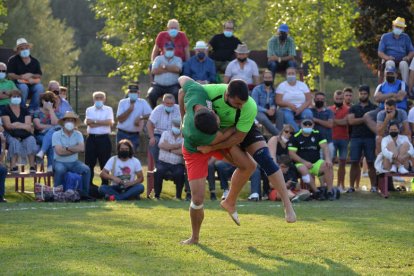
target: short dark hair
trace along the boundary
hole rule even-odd
[[[398,130],[400,128],[398,123],[395,121],[390,121],[390,123],[388,125],[388,129],[390,129],[390,127],[395,125],[396,127],[397,125]]]
[[[359,92],[364,91],[368,92],[369,95],[370,91],[370,87],[368,85],[364,84],[362,85],[360,85],[358,89]]]
[[[315,93],[315,97],[320,95],[321,96],[325,97],[326,99],[326,96],[324,92],[319,92],[319,91]]]
[[[343,91],[339,90],[336,90],[334,93],[334,95],[339,96],[343,95]]]
[[[353,93],[353,91],[352,87],[345,87],[343,90],[343,92],[349,92]]]
[[[132,158],[134,153],[134,149],[131,141],[127,139],[123,139],[119,141],[117,145],[117,152],[121,151],[120,150],[121,145],[125,145],[128,146],[129,150],[129,156],[127,157]]]
[[[230,82],[227,88],[228,96],[232,98],[236,97],[243,101],[247,101],[249,96],[249,90],[247,85],[245,81],[239,79],[235,79],[231,81]]]
[[[195,127],[202,132],[206,134],[212,135],[216,133],[217,132],[219,128],[215,114],[212,113],[214,112],[206,108],[203,108],[195,112],[194,119]]]
[[[396,106],[396,104],[395,100],[391,99],[387,99],[385,102],[385,105],[390,106]]]
[[[290,155],[282,154],[284,155],[280,155],[278,158],[278,163],[281,164],[282,164],[286,166],[290,166],[292,160],[291,159],[289,156]]]

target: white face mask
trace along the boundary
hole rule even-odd
[[[74,128],[75,127],[73,122],[65,122],[64,126],[68,131],[72,131]]]
[[[285,143],[286,143],[290,140],[288,139],[283,136],[281,136],[282,141]]]

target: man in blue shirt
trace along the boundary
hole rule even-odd
[[[386,33],[382,35],[379,45],[378,50],[378,55],[385,63],[385,67],[393,66],[394,67],[398,66],[402,76],[402,80],[407,83],[408,81],[409,68],[408,66],[410,61],[414,56],[414,48],[412,44],[411,40],[409,36],[403,32],[406,26],[404,18],[398,17],[392,22],[393,28],[392,32]]]
[[[315,124],[314,129],[319,131],[321,137],[327,140],[328,147],[331,157],[334,156],[334,148],[332,136],[333,120],[334,115],[332,111],[325,107],[326,97],[323,92],[317,92],[314,99],[315,107],[311,108],[313,115],[313,120]]]
[[[207,56],[207,52],[208,48],[207,44],[203,41],[197,41],[196,45],[194,49],[195,55],[193,56],[184,64],[183,75],[190,77],[201,84],[216,83],[216,68],[213,60]]]

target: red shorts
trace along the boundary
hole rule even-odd
[[[187,171],[187,175],[189,181],[202,178],[206,178],[208,174],[208,162],[211,157],[215,157],[217,159],[222,160],[224,157],[221,150],[213,151],[205,154],[198,152],[188,152],[183,145],[182,150],[184,159]]]

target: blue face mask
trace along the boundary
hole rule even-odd
[[[30,50],[28,49],[24,49],[26,50],[22,50],[20,53],[20,55],[22,58],[26,58],[30,56]]]
[[[129,93],[129,97],[130,101],[135,102],[138,98],[138,94],[136,93]]]
[[[173,106],[166,106],[164,107],[166,112],[169,113],[173,111]]]
[[[2,80],[6,78],[6,73],[2,72],[0,72],[0,80]]]
[[[231,31],[225,31],[222,33],[226,36],[225,37],[229,38],[233,36],[233,32]]]
[[[287,75],[287,80],[290,84],[291,83],[296,81],[296,75],[290,75],[288,77]]]
[[[197,55],[198,59],[202,60],[203,59],[205,58],[206,54],[203,52],[199,52]]]
[[[178,30],[176,29],[171,29],[167,31],[169,32],[167,33],[171,36],[169,37],[173,37],[173,38],[177,36],[178,34]]]
[[[95,107],[98,108],[102,108],[104,104],[103,101],[95,101]]]
[[[392,32],[396,35],[401,35],[403,32],[403,30],[399,28],[396,28],[394,27]]]
[[[311,134],[313,130],[313,128],[307,127],[303,127],[302,129],[304,134]]]
[[[174,135],[178,135],[182,132],[181,131],[180,129],[176,127],[172,127],[172,131]]]
[[[165,57],[170,58],[172,58],[174,55],[174,51],[172,50],[169,50],[165,51]]]
[[[10,100],[11,104],[14,105],[20,105],[22,99],[20,98],[22,97],[12,97]]]

